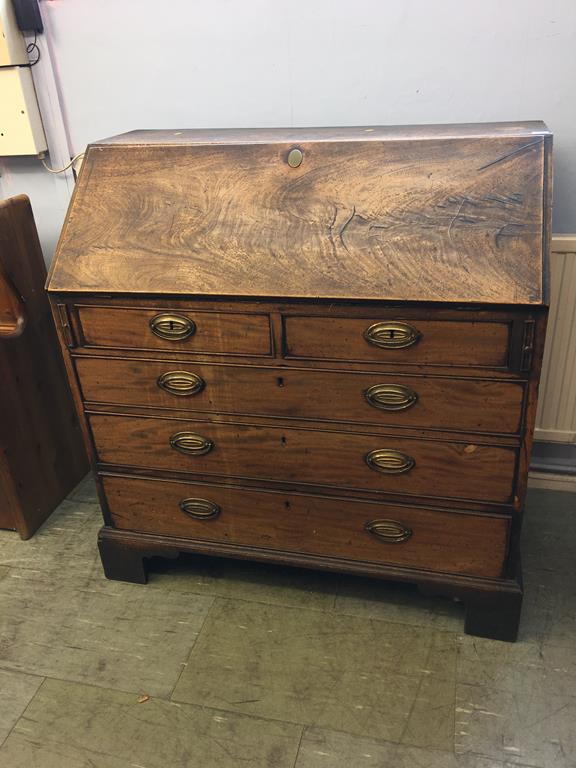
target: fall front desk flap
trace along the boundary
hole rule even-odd
[[[89,145],[57,251],[49,283],[52,291],[222,296],[461,302],[535,305],[546,304],[551,135],[542,122],[386,128],[137,131]]]

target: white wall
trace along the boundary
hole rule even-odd
[[[41,7],[48,24],[72,152],[79,152],[91,141],[134,128],[382,124],[544,119],[556,135],[555,232],[576,231],[576,2],[569,0],[484,0],[474,4],[456,0],[235,0],[121,0],[42,0]],[[60,227],[68,194],[65,180],[48,176],[34,159],[4,161],[0,183],[3,196],[24,191],[31,196],[47,255],[52,251]]]

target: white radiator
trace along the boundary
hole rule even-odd
[[[552,238],[552,250],[550,262],[551,274],[551,301],[536,421],[535,440],[551,442],[576,443],[576,235],[559,235]]]

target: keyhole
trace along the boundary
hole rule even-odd
[[[277,377],[277,383],[278,387],[284,387],[284,381],[283,377]]]
[[[286,445],[287,441],[286,437],[283,435],[281,438],[281,443],[284,445]]]

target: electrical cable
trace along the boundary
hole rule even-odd
[[[47,165],[43,157],[39,158],[41,162],[44,167],[48,172],[56,174],[61,173],[65,171],[74,166],[74,165],[80,158],[84,156],[85,152],[81,152],[74,156],[68,164],[61,168],[57,169],[52,168]]]
[[[41,57],[41,53],[39,48],[37,44],[37,33],[35,30],[33,41],[26,46],[26,51],[29,56],[35,51],[37,55],[33,61],[29,62],[29,66],[31,67],[37,64]]]
[[[35,32],[33,41],[27,44],[26,48],[26,52],[28,56],[35,51],[36,53],[36,58],[32,61],[28,61],[28,63],[22,64],[10,64],[0,65],[0,69],[26,68],[30,68],[36,65],[40,60],[41,56],[41,52],[37,44],[37,33]]]

